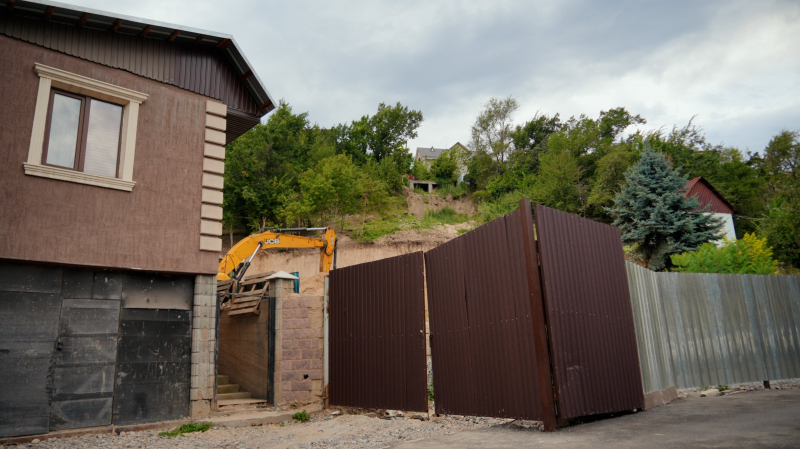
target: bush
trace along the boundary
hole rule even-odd
[[[169,437],[177,437],[183,435],[184,433],[199,432],[205,432],[211,428],[212,423],[208,422],[197,423],[194,422],[183,425],[171,431],[167,432],[163,432],[159,433],[160,436]]]
[[[722,246],[718,247],[713,243],[702,244],[697,251],[683,253],[672,256],[672,261],[675,266],[674,271],[693,273],[721,273],[744,274],[776,274],[778,265],[772,256],[772,249],[768,246],[765,239],[760,239],[751,233],[746,235],[741,239],[732,242],[726,238]]]
[[[309,420],[310,418],[309,414],[305,411],[307,410],[303,410],[301,411],[296,413],[292,415],[292,418],[297,422],[304,422]]]

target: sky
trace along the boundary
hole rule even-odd
[[[568,117],[583,114],[595,119],[601,111],[621,106],[647,120],[644,131],[685,125],[691,120],[705,131],[708,142],[761,152],[773,136],[784,129],[800,131],[800,1],[553,1],[355,1],[157,0],[67,0],[71,4],[232,34],[273,97],[287,101],[295,112],[308,112],[310,121],[326,128],[376,113],[378,103],[401,104],[423,112],[424,120],[409,147],[448,147],[457,142],[468,143],[471,125],[489,98],[514,96],[521,106],[514,119],[520,125],[538,113]]]

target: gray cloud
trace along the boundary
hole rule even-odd
[[[760,151],[780,129],[800,129],[800,3],[788,1],[739,2],[641,1],[592,2],[586,1],[521,2],[497,1],[478,3],[451,1],[360,2],[194,1],[148,1],[78,0],[76,4],[233,34],[269,90],[324,127],[346,122],[374,112],[379,102],[401,102],[425,114],[419,137],[408,146],[444,146],[469,140],[469,128],[484,102],[494,96],[514,95],[522,105],[516,122],[522,122],[539,111],[566,116],[584,113],[595,118],[600,110],[621,106],[648,119],[647,129],[685,125],[693,115],[712,142]]]

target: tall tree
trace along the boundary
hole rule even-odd
[[[510,161],[514,171],[534,174],[538,173],[539,167],[539,156],[547,150],[547,142],[551,134],[557,132],[563,127],[558,114],[556,114],[552,117],[542,114],[537,113],[534,118],[528,121],[523,125],[517,126],[512,135],[513,143],[515,150],[510,156]]]
[[[541,167],[534,184],[534,199],[537,203],[571,213],[579,213],[585,216],[586,194],[586,188],[581,179],[582,171],[576,158],[567,151],[549,151],[541,157]]]
[[[393,160],[402,173],[408,173],[413,159],[405,146],[407,141],[418,136],[417,130],[424,119],[421,111],[412,110],[398,102],[395,106],[390,106],[380,102],[376,114],[372,116],[366,115],[348,125],[342,124],[333,128],[333,135],[339,152],[350,155],[356,164],[361,165],[370,157],[379,162],[388,157],[393,155]]]
[[[759,221],[759,231],[773,248],[776,258],[785,264],[800,268],[800,132],[782,131],[771,140],[765,151],[764,164],[770,178],[770,200],[768,213],[764,220]]]
[[[484,105],[484,109],[477,118],[471,129],[471,137],[470,148],[473,152],[482,151],[492,156],[497,162],[504,163],[513,150],[513,115],[520,108],[517,100],[510,96],[504,99],[492,98]]]
[[[647,142],[645,148],[638,163],[626,172],[626,183],[616,197],[612,208],[608,210],[615,220],[613,224],[621,229],[623,244],[636,244],[636,252],[644,263],[653,270],[662,270],[669,262],[668,257],[673,254],[696,250],[701,244],[715,240],[722,227],[722,222],[698,209],[698,201],[693,197],[688,199],[684,194],[684,189],[687,179],[671,166],[664,155],[653,151]]]

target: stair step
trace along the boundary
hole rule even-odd
[[[227,375],[218,375],[218,377],[217,381],[218,385],[222,385],[230,383],[229,382],[229,376]]]
[[[236,393],[240,391],[240,386],[236,384],[218,384],[217,390],[217,394]]]
[[[252,394],[248,392],[234,392],[236,393],[231,393],[217,394],[217,400],[242,399],[252,399]]]
[[[225,411],[239,409],[250,409],[267,406],[268,402],[266,400],[251,398],[249,399],[230,399],[222,400],[218,399],[217,404],[217,408],[221,411]]]

